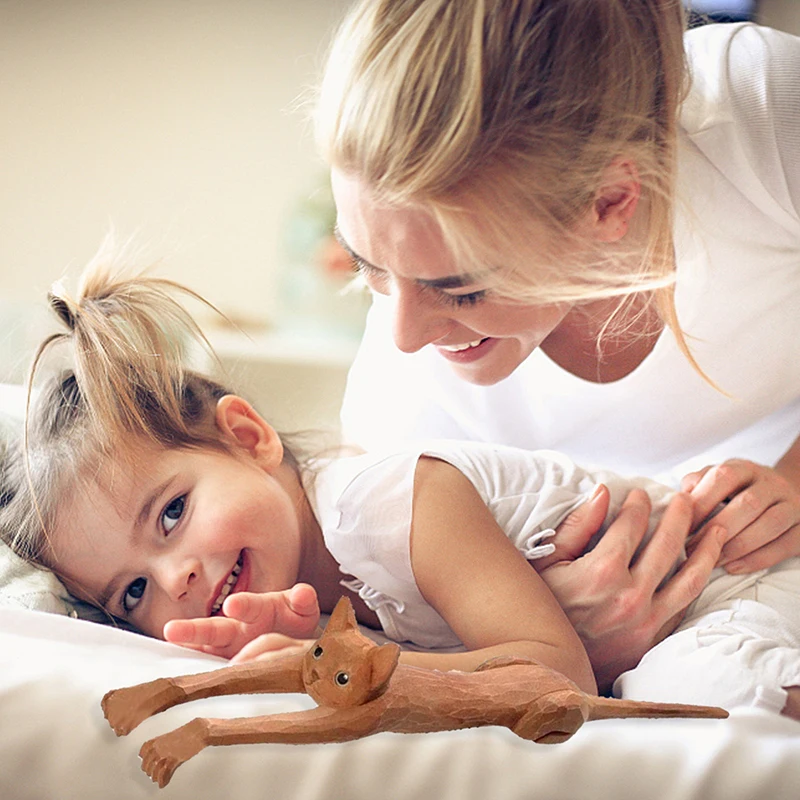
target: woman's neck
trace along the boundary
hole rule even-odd
[[[618,310],[619,298],[611,298],[573,307],[558,327],[543,343],[541,349],[553,361],[568,372],[584,380],[596,383],[611,383],[625,377],[636,369],[650,353],[664,328],[664,324],[650,295],[635,295]]]

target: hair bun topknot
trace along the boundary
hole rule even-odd
[[[61,282],[57,282],[52,285],[47,297],[49,305],[57,315],[62,322],[72,331],[75,329],[78,316],[78,310],[67,296],[63,286]]]

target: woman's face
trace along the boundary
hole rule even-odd
[[[338,215],[338,237],[373,292],[391,297],[393,304],[393,335],[396,346],[403,352],[413,353],[430,344],[463,380],[480,385],[491,385],[509,376],[559,325],[570,310],[568,305],[528,305],[493,296],[486,275],[468,274],[455,263],[438,226],[428,214],[418,209],[392,208],[376,204],[367,186],[357,179],[333,170],[332,184]]]

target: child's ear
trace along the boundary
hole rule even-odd
[[[216,411],[216,424],[224,436],[249,453],[265,468],[270,469],[278,466],[283,460],[283,446],[278,434],[255,410],[246,400],[235,395],[226,395],[218,401]]]
[[[590,223],[593,230],[593,236],[597,241],[611,243],[621,240],[627,232],[640,198],[641,188],[638,171],[634,162],[630,160],[615,159],[605,171],[599,188],[595,196]]]

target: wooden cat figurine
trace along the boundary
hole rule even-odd
[[[430,732],[490,725],[506,726],[523,738],[542,743],[564,742],[587,720],[629,717],[726,717],[728,713],[719,708],[610,699],[586,694],[560,673],[533,661],[510,658],[491,659],[474,672],[443,672],[398,664],[400,648],[392,643],[379,646],[360,633],[350,601],[343,597],[337,605],[321,638],[306,652],[266,661],[230,666],[209,673],[162,679],[107,693],[101,702],[104,714],[117,735],[125,735],[146,718],[174,705],[214,695],[249,693],[306,692],[319,704],[315,709],[258,717],[227,720],[198,718],[173,731],[146,742],[140,750],[143,770],[163,788],[178,766],[207,746],[252,743],[312,743],[343,742],[383,731],[410,733]]]

